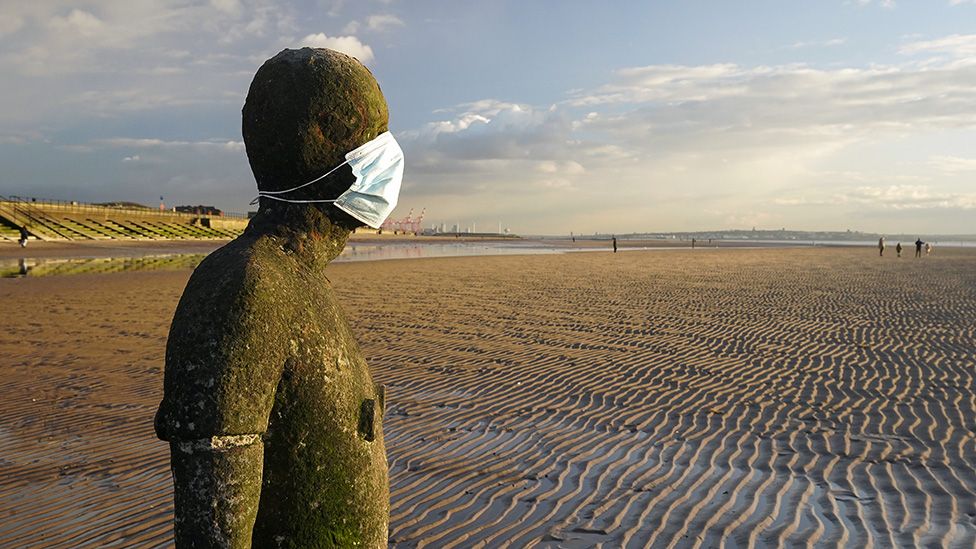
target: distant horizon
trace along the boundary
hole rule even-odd
[[[924,236],[931,238],[951,238],[976,239],[976,233],[942,233],[882,232],[859,229],[799,229],[787,227],[756,227],[723,228],[680,230],[609,231],[535,233],[531,232],[521,233],[513,230],[512,233],[520,236],[537,237],[561,237],[570,238],[575,235],[580,238],[617,235],[625,236],[642,235],[708,234],[738,232],[775,233],[779,232],[796,233],[844,234],[861,235],[868,237],[917,235],[913,238]],[[123,200],[100,200],[93,202],[74,201],[78,203],[105,206],[115,204],[128,204],[157,212],[157,207],[138,202]],[[68,203],[73,201],[49,197],[37,197],[0,194],[0,201],[5,197],[10,198]],[[484,231],[478,232],[470,231],[472,224],[461,224],[462,231],[445,230],[445,233],[499,234],[493,231]],[[164,204],[167,211],[181,207],[210,207],[214,205],[198,203]],[[246,215],[257,211],[235,212],[218,208],[225,214]],[[442,223],[425,222],[422,229],[429,229]],[[489,223],[481,226],[494,227],[498,226]],[[455,224],[447,224],[450,230]]]
[[[240,0],[191,0],[179,3],[53,2],[12,3],[0,15],[0,68],[11,85],[0,88],[0,163],[0,194],[61,197],[96,203],[106,197],[151,204],[161,194],[170,204],[206,203],[227,211],[245,212],[256,191],[241,136],[241,111],[252,75],[265,60],[285,48],[328,47],[356,57],[374,73],[389,103],[390,129],[406,153],[405,177],[396,218],[425,208],[431,220],[507,226],[524,233],[619,231],[648,223],[684,231],[717,226],[873,227],[880,232],[976,233],[976,31],[976,1],[835,0],[822,2],[619,2],[598,6],[581,1],[523,3],[507,0],[480,4],[385,0],[285,0],[270,4]]]
[[[518,235],[525,237],[547,237],[570,238],[574,236],[580,239],[615,236],[620,237],[662,235],[713,235],[723,233],[746,233],[753,232],[751,229],[716,229],[714,230],[684,231],[650,231],[609,233],[611,232],[562,234],[530,234]],[[948,234],[926,233],[922,234],[910,233],[883,233],[859,231],[852,231],[848,233],[844,231],[822,230],[796,230],[786,229],[785,233],[799,233],[841,236],[847,234],[864,237],[871,241],[883,235],[887,241],[890,238],[902,237],[940,239],[960,239],[964,241],[976,240],[976,233],[968,234]],[[765,234],[784,232],[779,229],[758,229],[754,232]]]

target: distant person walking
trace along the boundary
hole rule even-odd
[[[899,241],[896,246],[896,251],[897,257],[901,258],[902,246],[900,242]]]
[[[879,252],[879,256],[882,257],[885,249],[885,238],[886,237],[882,236],[879,239],[878,244]]]
[[[915,245],[916,249],[915,251],[915,255],[916,259],[921,257],[921,253],[923,242],[920,238],[920,237],[916,240]]]
[[[19,229],[20,235],[19,242],[22,248],[25,248],[27,244],[29,234],[28,233],[26,226],[21,226]]]
[[[691,246],[693,250],[694,249],[696,244],[696,239],[694,238],[692,238]]]
[[[930,254],[932,249],[932,246],[930,242],[926,242],[925,245],[925,254],[926,256]]]
[[[612,239],[613,252],[616,253],[617,253],[617,240],[615,236],[613,236]]]

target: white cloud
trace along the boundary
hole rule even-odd
[[[976,135],[976,35],[903,37],[900,50],[906,56],[893,65],[837,65],[657,64],[619,69],[601,84],[569,92],[556,104],[500,95],[435,111],[398,136],[408,156],[403,205],[458,212],[459,215],[521,216],[547,231],[556,218],[579,220],[577,228],[605,229],[622,222],[634,229],[718,226],[731,220],[775,223],[784,210],[787,220],[798,219],[783,204],[813,208],[836,194],[851,196],[804,219],[832,226],[826,214],[837,210],[838,219],[872,210],[911,212],[910,204],[968,205],[973,159],[951,155],[966,149],[939,147],[957,141],[956,135]],[[195,182],[210,180],[215,197],[220,189],[251,189],[241,142],[235,139],[248,82],[263,61],[284,47],[331,47],[369,61],[374,59],[374,50],[365,43],[405,25],[403,19],[384,13],[369,15],[369,6],[322,0],[319,18],[333,7],[336,20],[313,19],[301,6],[272,0],[192,0],[187,2],[11,2],[0,13],[0,70],[17,86],[0,86],[0,142],[12,156],[31,146],[113,167],[128,178],[146,177],[146,189],[163,180],[191,192]],[[26,167],[20,180],[56,180],[65,173],[101,180],[101,171],[75,172],[75,165],[51,176],[34,176]],[[910,151],[887,165],[853,156],[888,145],[887,158]],[[792,47],[835,47],[845,42],[829,33]],[[199,139],[201,125],[234,139]],[[63,144],[57,137],[86,129],[78,144]],[[930,148],[911,148],[919,136],[934,135]],[[43,144],[25,132],[36,128],[55,142]],[[112,135],[166,135],[167,139],[135,139]],[[119,179],[118,189],[131,189],[142,183]],[[904,195],[909,205],[893,206]]]
[[[235,14],[239,13],[242,7],[242,6],[239,0],[211,0],[211,4],[218,10],[226,13]]]
[[[862,166],[864,174],[829,174],[822,171],[847,153],[933,133],[976,128],[976,65],[926,60],[898,65],[823,69],[799,64],[751,67],[729,64],[689,66],[655,65],[618,70],[610,82],[590,90],[574,90],[565,101],[554,106],[541,106],[489,98],[434,112],[440,119],[399,135],[407,153],[408,171],[405,193],[417,207],[463,193],[464,204],[450,203],[470,215],[499,201],[496,215],[502,215],[513,203],[486,199],[511,193],[535,197],[530,202],[593,223],[621,223],[630,218],[642,230],[650,225],[638,221],[653,211],[657,227],[722,226],[728,223],[785,224],[804,222],[826,229],[862,212],[970,211],[975,203],[973,196],[950,188],[960,182],[935,182],[923,174],[900,173],[900,167]],[[817,214],[807,218],[783,214],[786,206],[816,207],[827,208],[834,217]],[[820,194],[803,195],[787,190],[794,187],[823,189]],[[612,181],[613,196],[600,191]],[[927,168],[923,159],[916,167],[924,174]],[[617,210],[615,205],[627,204],[627,212]],[[526,216],[536,210],[524,205]]]
[[[792,49],[797,49],[811,47],[832,47],[844,45],[848,40],[845,38],[833,38],[828,40],[818,41],[796,41],[788,47]]]
[[[117,137],[94,140],[87,146],[147,149],[152,148],[193,148],[213,150],[223,150],[236,153],[243,152],[245,149],[243,141],[227,140],[183,141],[179,140],[164,140],[153,138],[131,138]]]
[[[22,29],[25,23],[24,18],[16,15],[5,13],[0,13],[0,38],[1,38],[7,35],[11,35]]]
[[[840,142],[883,135],[903,135],[926,129],[968,127],[976,124],[976,65],[878,66],[862,69],[849,68],[826,70],[797,65],[746,67],[725,64],[702,66],[646,66],[618,71],[616,80],[591,92],[579,93],[568,100],[567,105],[574,107],[612,106],[625,108],[622,114],[583,121],[589,129],[602,129],[635,139],[646,137],[654,141],[663,135],[739,135],[747,139],[729,140],[730,144],[752,145],[758,141],[813,142]]]
[[[103,32],[105,27],[104,23],[97,17],[90,13],[79,9],[73,9],[65,16],[52,18],[50,22],[51,28],[59,32],[74,32],[84,37],[91,37],[96,36]]]
[[[356,21],[351,21],[342,31],[347,34],[355,34],[364,29],[369,31],[378,32],[383,32],[391,30],[394,28],[405,26],[405,23],[397,16],[390,14],[375,14],[367,17],[364,22]]]
[[[929,164],[941,172],[951,174],[976,171],[976,158],[967,158],[955,156],[941,155],[936,155],[929,158]]]
[[[539,162],[536,169],[541,173],[552,174],[560,173],[570,175],[578,175],[585,172],[585,168],[579,163],[575,161],[558,162],[546,160],[548,161]]]
[[[370,15],[366,20],[366,26],[369,30],[376,31],[385,31],[393,28],[405,26],[405,24],[401,19],[394,15],[390,14],[377,14],[375,15]]]
[[[969,210],[976,209],[976,193],[953,193],[933,189],[931,185],[901,184],[897,185],[868,185],[853,187],[843,187],[814,195],[778,197],[773,201],[776,205],[801,207],[814,206],[825,206],[834,207],[848,205],[858,208],[870,208],[899,211],[912,210]]]
[[[976,209],[976,194],[954,194],[935,191],[928,186],[893,185],[885,187],[860,187],[852,191],[849,197],[851,201],[867,204],[874,204],[886,208],[898,210],[933,209],[958,209],[967,210]]]
[[[29,25],[30,32],[23,39],[5,45],[0,54],[0,71],[19,75],[48,77],[78,74],[124,75],[129,71],[162,62],[173,45],[182,50],[192,45],[197,47],[184,62],[188,63],[214,53],[214,49],[238,45],[245,39],[257,38],[280,49],[282,37],[294,37],[297,32],[295,7],[270,0],[225,0],[178,2],[136,2],[120,0],[106,0],[85,8],[73,7],[67,2],[8,2],[0,16],[0,37]],[[238,60],[247,60],[254,53],[242,54],[239,48],[232,52]]]
[[[340,36],[330,37],[323,33],[318,33],[305,36],[300,42],[300,46],[306,46],[316,48],[327,48],[342,52],[354,57],[363,63],[367,63],[373,59],[373,52],[370,46],[363,44],[356,36]]]
[[[901,53],[909,55],[923,53],[947,53],[956,57],[976,57],[976,34],[963,35],[956,34],[933,40],[912,42],[904,45],[899,50]]]

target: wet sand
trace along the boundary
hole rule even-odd
[[[26,249],[13,242],[0,242],[0,261],[23,258],[82,258],[129,257],[151,255],[209,253],[227,243],[227,240],[161,240],[153,241],[139,240],[88,240],[84,241],[31,241]],[[612,245],[609,240],[592,240],[581,238],[574,242],[567,238],[501,238],[460,236],[456,238],[449,236],[376,235],[368,234],[352,234],[348,243],[360,245],[452,245],[456,244],[535,248],[544,248],[567,251],[576,250],[610,250]],[[653,248],[691,248],[691,242],[680,240],[635,240],[618,240],[618,247],[622,250]],[[697,248],[729,247],[787,247],[791,245],[780,242],[765,242],[725,241],[715,240],[714,243],[698,242]],[[810,242],[798,242],[793,246],[808,246]]]
[[[336,264],[329,274],[377,379],[389,385],[385,430],[391,470],[391,542],[398,547],[772,546],[975,546],[976,534],[976,250],[942,248],[925,259],[875,257],[870,249],[690,250],[434,259]],[[0,301],[6,322],[0,336],[0,547],[170,546],[172,509],[167,447],[153,436],[151,420],[161,392],[162,356],[168,325],[189,271],[165,271],[0,280]]]
[[[31,240],[26,248],[22,248],[16,242],[0,241],[0,259],[39,258],[77,258],[120,257],[171,254],[190,254],[209,253],[230,241],[217,239],[205,240],[186,239],[182,240],[121,240],[45,241]],[[511,243],[525,242],[521,239],[474,237],[432,237],[388,234],[380,235],[364,233],[351,235],[348,242],[364,244],[396,244],[409,243],[413,244],[494,243]]]

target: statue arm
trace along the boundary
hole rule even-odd
[[[169,442],[175,495],[175,539],[177,548],[249,548],[261,494],[264,459],[263,435],[266,431],[289,348],[286,327],[291,326],[290,304],[280,299],[280,288],[288,284],[275,269],[255,269],[249,242],[238,240],[210,255],[192,275],[175,314],[167,343],[164,394],[155,422],[157,436]]]
[[[175,539],[177,547],[208,548],[249,548],[260,497],[263,465],[263,445],[259,435],[228,435],[196,440],[171,442],[172,469],[175,483]]]
[[[175,337],[167,353],[167,382],[155,425],[158,437],[169,442],[175,499],[175,540],[177,548],[247,548],[251,546],[251,538],[261,495],[264,459],[263,435],[266,431],[284,361],[280,352],[268,352],[281,347],[266,339],[261,346],[253,340],[262,336],[258,330],[247,329],[248,339],[244,344],[200,361],[203,345],[180,345]]]

